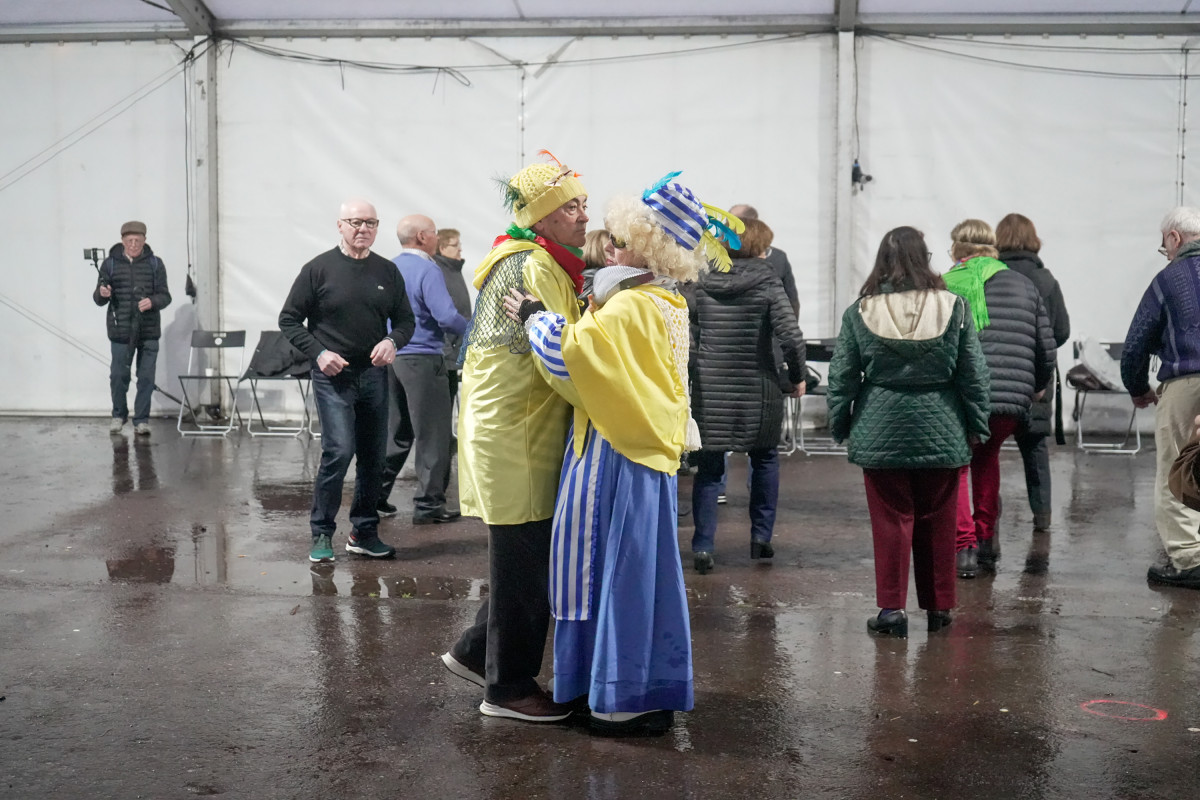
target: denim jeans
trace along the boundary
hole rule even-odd
[[[350,522],[358,535],[367,538],[377,535],[379,518],[377,508],[380,495],[383,459],[386,445],[388,389],[384,367],[346,368],[331,378],[315,368],[311,374],[314,397],[322,430],[322,456],[315,482],[310,525],[313,536],[334,534],[335,518],[340,507],[344,480],[352,458],[356,458],[355,490],[350,513]]]
[[[721,491],[725,476],[725,453],[713,450],[704,450],[697,452],[697,472],[693,484],[693,512],[695,528],[692,544],[692,552],[713,552],[717,522],[717,496]],[[778,500],[779,472],[777,448],[750,450],[750,501],[751,541],[770,542],[772,538]]]
[[[127,396],[135,353],[137,362],[137,380],[133,420],[134,424],[149,421],[151,401],[155,383],[156,364],[159,348],[159,339],[144,340],[135,346],[128,343],[111,341],[110,386],[112,401],[112,417],[124,420],[129,418]]]

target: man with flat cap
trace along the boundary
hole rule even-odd
[[[121,226],[121,241],[113,246],[101,267],[93,298],[97,306],[107,305],[106,321],[111,350],[110,379],[112,410],[109,433],[119,434],[129,416],[127,397],[135,356],[137,364],[137,379],[133,418],[135,435],[150,436],[149,419],[161,330],[160,311],[171,303],[164,264],[146,243],[147,226],[141,221],[130,221]]]
[[[403,278],[391,261],[371,251],[380,223],[374,206],[362,199],[343,202],[336,224],[340,237],[336,247],[318,255],[302,267],[279,315],[280,332],[312,361],[312,389],[322,429],[322,456],[315,480],[310,525],[312,540],[309,561],[319,564],[334,562],[332,539],[341,502],[344,479],[352,460],[356,460],[355,490],[349,516],[351,527],[345,551],[370,558],[392,558],[396,549],[380,540],[378,507],[386,442],[388,387],[386,369],[412,337],[415,325]]]
[[[535,681],[541,669],[550,616],[548,588],[552,519],[570,419],[570,404],[552,389],[544,365],[534,357],[523,325],[506,317],[502,301],[514,287],[541,298],[546,308],[575,323],[581,314],[576,298],[582,288],[584,263],[580,255],[587,227],[587,193],[578,175],[544,152],[553,162],[525,167],[503,186],[507,205],[516,219],[475,271],[474,285],[478,292],[475,314],[465,339],[458,436],[460,503],[463,515],[481,517],[489,529],[489,596],[472,625],[441,660],[452,673],[485,688],[482,714],[532,722],[557,722],[569,716],[570,708],[553,702]]]

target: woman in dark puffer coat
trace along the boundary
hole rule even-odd
[[[1046,308],[1056,347],[1062,347],[1070,338],[1070,320],[1059,283],[1045,266],[1039,256],[1041,241],[1032,222],[1022,214],[1010,213],[997,224],[996,233],[1000,261],[1031,280],[1037,288]],[[1056,382],[1052,382],[1041,399],[1033,402],[1028,423],[1020,428],[1015,436],[1024,464],[1028,500],[1033,516],[1034,531],[1047,531],[1051,523],[1051,483],[1047,439],[1052,433],[1053,405]]]
[[[1047,387],[1053,374],[1055,349],[1053,333],[1038,290],[1030,280],[997,260],[996,236],[988,223],[970,218],[958,224],[951,233],[952,243],[950,253],[956,264],[944,277],[948,290],[967,299],[989,369],[991,390],[990,438],[975,446],[969,470],[971,492],[967,492],[967,470],[963,471],[959,493],[958,533],[956,569],[960,578],[974,577],[980,564],[993,569],[1000,550],[994,536],[999,515],[999,450],[1004,441],[1028,420],[1032,401]]]
[[[697,469],[692,494],[695,529],[692,545],[695,569],[704,574],[711,570],[717,518],[717,499],[725,469],[725,452],[748,452],[751,466],[750,506],[751,558],[771,558],[779,479],[777,449],[782,427],[785,391],[797,397],[802,393],[805,362],[804,342],[782,284],[771,265],[761,258],[774,237],[766,223],[747,219],[740,250],[729,249],[734,262],[728,272],[710,271],[702,275],[688,301],[694,341],[691,383],[693,416],[698,423],[703,449],[694,456]],[[778,341],[786,361],[787,381],[781,381],[773,352],[772,340]]]
[[[955,602],[955,533],[960,470],[972,459],[970,440],[989,436],[989,375],[966,301],[945,290],[944,280],[929,268],[930,257],[922,234],[909,226],[889,231],[880,245],[874,269],[862,287],[859,299],[845,311],[829,371],[828,403],[831,435],[839,442],[849,438],[848,459],[863,469],[874,544],[878,615],[867,622],[870,632],[906,636],[908,623],[905,609],[911,555],[919,605],[928,612],[928,630],[933,633],[948,625]]]

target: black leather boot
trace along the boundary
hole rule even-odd
[[[971,579],[976,577],[978,568],[976,547],[972,546],[958,551],[956,555],[956,571],[959,578]]]
[[[1000,558],[1000,544],[998,536],[994,536],[988,539],[981,539],[978,541],[977,556],[977,563],[978,567],[991,571],[995,571],[996,563]]]
[[[882,610],[877,616],[868,619],[867,624],[869,632],[884,635],[889,635],[906,638],[908,630],[908,622],[906,613],[902,608],[897,610],[887,611]]]
[[[928,623],[927,630],[931,633],[936,632],[950,625],[953,620],[949,611],[937,611],[931,610],[927,612],[927,619]]]
[[[751,559],[771,559],[774,555],[774,551],[771,543],[767,542],[751,541],[750,555]]]

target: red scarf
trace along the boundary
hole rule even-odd
[[[550,241],[539,235],[531,241],[543,248],[571,279],[577,295],[582,293],[584,284],[583,271],[586,265],[582,259],[563,246]],[[514,238],[507,234],[502,234],[493,241],[493,249],[505,241]]]

